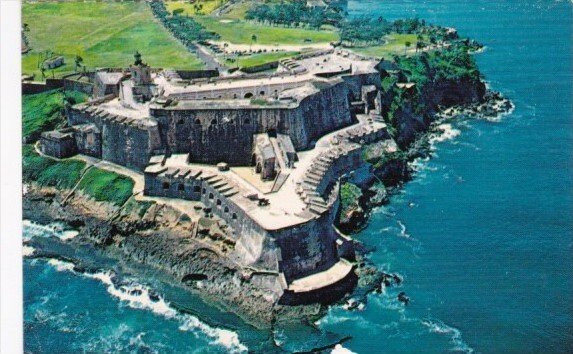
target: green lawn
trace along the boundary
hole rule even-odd
[[[234,4],[230,7],[229,11],[224,14],[223,16],[228,19],[244,19],[245,16],[248,9],[249,9],[257,2],[254,0],[244,0],[240,2],[235,4]]]
[[[172,13],[174,9],[179,9],[179,8],[184,10],[183,14],[187,14],[191,16],[203,15],[207,15],[212,13],[216,9],[228,0],[198,0],[192,4],[188,1],[165,1],[165,4],[168,11]],[[198,12],[195,12],[194,5],[201,5],[202,9]]]
[[[22,67],[23,73],[36,75],[36,79],[42,79],[38,64],[42,54],[49,50],[54,53],[65,57],[66,65],[54,70],[55,76],[74,72],[74,57],[79,54],[88,68],[101,67],[127,67],[133,60],[133,54],[138,49],[143,55],[143,60],[154,67],[164,67],[184,69],[197,69],[202,67],[201,62],[173,37],[169,33],[162,25],[155,20],[147,4],[143,1],[118,3],[112,2],[67,2],[23,3],[22,8],[23,23],[27,23],[30,29],[27,33],[32,51],[22,57]],[[49,77],[52,71],[46,73]]]
[[[71,189],[80,181],[78,188],[88,195],[99,201],[111,202],[117,205],[122,205],[131,197],[133,189],[134,183],[131,178],[98,168],[91,168],[82,176],[82,172],[87,167],[84,161],[73,159],[56,160],[41,156],[37,153],[32,145],[23,145],[23,181],[34,181],[39,184],[45,186],[51,186],[61,189]]]
[[[292,51],[283,51],[281,52],[271,52],[249,55],[251,56],[241,56],[236,58],[236,61],[233,62],[228,59],[227,58],[226,62],[229,66],[248,67],[254,66],[270,62],[277,61],[281,59],[291,57],[301,53],[300,52]]]
[[[385,44],[373,46],[351,48],[355,52],[364,55],[389,59],[396,55],[403,55],[407,53],[407,51],[415,50],[417,41],[417,34],[399,34],[395,33],[387,36],[386,37],[387,42]],[[405,45],[409,41],[412,45],[407,49]]]
[[[82,171],[86,166],[85,162],[77,160],[68,160],[58,161],[38,155],[32,145],[23,145],[23,181],[35,181],[41,185],[57,187],[63,189],[70,189],[79,181]]]
[[[74,102],[78,103],[86,100],[87,96],[78,92],[72,91],[65,94],[60,90],[54,90],[32,95],[24,95],[22,105],[22,133],[24,138],[31,142],[39,139],[41,132],[51,130],[55,128],[60,124],[64,123],[64,118],[61,113],[64,106],[64,97],[66,96]]]
[[[215,32],[221,36],[220,40],[236,44],[251,44],[251,38],[253,34],[257,36],[256,44],[271,45],[277,45],[281,44],[290,45],[301,45],[313,43],[327,43],[333,41],[337,41],[339,37],[336,32],[323,30],[319,31],[306,29],[290,28],[271,26],[239,20],[223,19],[206,16],[198,16],[194,19],[207,28],[207,30]]]
[[[92,168],[83,177],[78,188],[88,195],[92,196],[97,201],[108,201],[120,206],[127,201],[131,196],[133,192],[134,183],[131,178],[112,172],[96,168]]]

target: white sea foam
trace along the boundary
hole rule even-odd
[[[407,230],[405,225],[399,220],[397,220],[397,222],[400,227],[400,231],[399,235],[402,237],[406,238],[410,238],[412,236],[406,232],[408,231]]]
[[[426,319],[421,321],[422,324],[427,327],[430,332],[433,333],[449,336],[451,341],[454,346],[451,350],[457,351],[461,351],[467,353],[473,353],[474,349],[469,346],[468,344],[463,341],[461,332],[456,328],[447,325],[441,321],[436,319]]]
[[[78,231],[66,229],[64,224],[57,222],[52,223],[45,225],[39,224],[29,220],[23,220],[24,236],[23,235],[24,240],[29,240],[34,237],[56,237],[63,241],[69,240],[73,238],[79,234]]]
[[[106,285],[108,293],[117,298],[131,308],[148,310],[157,315],[162,316],[168,319],[174,319],[180,323],[179,329],[182,331],[199,331],[213,339],[211,343],[222,346],[232,353],[246,352],[249,349],[240,341],[237,333],[226,329],[212,327],[207,324],[200,321],[197,317],[187,314],[180,314],[165,301],[160,295],[156,301],[151,299],[150,292],[150,288],[141,284],[134,282],[116,287],[112,281],[114,273],[110,271],[105,272],[99,272],[91,274],[87,273],[80,274],[91,279],[97,280]],[[59,271],[73,271],[74,264],[53,259],[49,259],[48,263],[55,267]]]
[[[35,249],[34,248],[30,246],[24,245],[22,249],[22,253],[24,257],[29,256],[30,256],[34,253]]]
[[[336,344],[334,348],[331,352],[331,354],[356,354],[356,353],[346,348],[345,348],[340,344]]]
[[[74,264],[69,262],[63,261],[56,259],[50,259],[47,263],[54,267],[57,271],[73,271],[74,267]]]
[[[431,135],[429,141],[432,145],[438,142],[442,142],[452,140],[461,134],[461,132],[459,129],[455,129],[450,123],[444,123],[437,125],[436,129],[439,130]]]
[[[515,106],[513,103],[511,107],[509,110],[500,112],[496,115],[492,116],[486,116],[484,117],[487,121],[495,123],[498,123],[502,121],[504,117],[511,115],[514,111],[515,110]],[[497,103],[493,106],[497,109],[500,103]]]

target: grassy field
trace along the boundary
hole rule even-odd
[[[41,185],[57,187],[63,189],[70,189],[79,181],[82,171],[86,166],[85,162],[77,160],[70,160],[58,161],[38,155],[35,151],[32,145],[23,145],[23,181],[35,181]]]
[[[22,109],[22,130],[23,138],[29,141],[36,141],[39,137],[41,132],[54,129],[60,124],[64,123],[64,119],[60,111],[64,108],[64,98],[66,97],[73,102],[79,103],[85,101],[87,97],[86,95],[75,91],[64,93],[60,90],[56,90],[32,95],[24,95]]]
[[[281,44],[290,45],[302,45],[312,43],[327,43],[333,41],[337,41],[339,37],[336,32],[323,30],[321,31],[293,28],[288,28],[265,25],[241,20],[215,18],[207,16],[197,16],[195,19],[209,30],[217,33],[221,36],[220,40],[236,44],[251,44],[251,38],[253,34],[257,36],[256,44],[271,45],[277,45]]]
[[[131,197],[134,185],[133,180],[128,177],[120,175],[116,173],[96,168],[92,168],[85,174],[80,183],[78,188],[88,195],[92,196],[96,201],[108,201],[120,206],[124,203]]]
[[[54,70],[56,76],[74,72],[74,57],[79,54],[84,60],[83,64],[89,68],[100,67],[124,67],[132,63],[134,51],[138,50],[143,54],[143,58],[150,66],[186,69],[197,69],[202,67],[201,62],[173,37],[169,33],[160,23],[156,22],[146,2],[92,2],[88,3],[78,2],[49,2],[45,3],[23,3],[22,8],[23,23],[28,24],[29,29],[27,33],[32,51],[22,57],[22,67],[23,73],[36,75],[36,79],[42,79],[38,64],[46,50],[65,57],[66,65]],[[46,75],[51,76],[52,72],[47,70]]]
[[[210,14],[228,0],[198,0],[192,4],[187,1],[165,1],[165,4],[168,11],[171,12],[176,9],[184,9],[183,13],[191,16],[206,15]],[[195,9],[195,5],[199,5],[202,6],[201,10],[196,12]]]
[[[281,59],[291,57],[301,53],[300,52],[292,51],[284,51],[282,52],[272,52],[268,53],[254,54],[249,56],[239,57],[233,62],[228,59],[226,61],[227,65],[231,66],[244,67],[249,67],[280,60]]]
[[[403,55],[416,48],[417,38],[417,34],[400,34],[394,33],[386,36],[387,43],[381,45],[365,47],[360,47],[352,48],[352,51],[364,55],[389,59],[396,55]],[[410,42],[411,44],[409,48],[405,47],[406,42]]]
[[[247,11],[254,4],[258,2],[254,0],[245,0],[238,3],[234,4],[230,7],[229,11],[224,14],[224,17],[228,19],[244,19],[245,16]]]
[[[39,184],[45,186],[51,186],[60,189],[71,189],[79,182],[78,188],[88,195],[99,201],[104,201],[113,203],[117,205],[122,205],[131,197],[134,184],[133,180],[128,177],[98,168],[91,168],[82,176],[87,164],[83,161],[75,159],[56,160],[38,155],[34,149],[33,145],[23,145],[23,181],[34,181]]]

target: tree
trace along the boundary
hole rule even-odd
[[[405,47],[404,54],[406,55],[407,50],[411,45],[412,43],[410,41],[406,41],[405,43]]]
[[[81,67],[83,62],[83,58],[81,56],[77,55],[76,55],[74,59],[75,65],[75,71],[77,72],[78,67]]]
[[[173,10],[173,15],[176,16],[181,15],[184,11],[184,9],[182,8],[178,8]]]
[[[251,39],[250,49],[248,50],[251,50],[253,42],[257,42],[257,36],[254,34],[252,34]]]
[[[227,49],[229,45],[229,44],[225,42],[224,44],[223,42],[224,52],[224,56],[226,60],[227,57]]]

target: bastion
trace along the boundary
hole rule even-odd
[[[339,50],[323,50],[281,62],[277,70],[264,74],[191,75],[173,70],[152,69],[145,64],[137,52],[135,62],[128,69],[101,69],[93,75],[94,89],[90,101],[66,108],[68,128],[42,134],[40,148],[43,153],[59,158],[82,154],[114,163],[143,175],[145,198],[160,198],[165,203],[178,200],[189,201],[188,215],[198,224],[205,219],[214,220],[232,246],[230,257],[248,273],[252,282],[272,295],[273,301],[289,304],[319,301],[321,292],[337,286],[346,292],[352,285],[354,252],[351,240],[338,232],[333,225],[338,212],[340,179],[363,164],[361,157],[365,144],[390,138],[381,117],[381,63]],[[197,226],[188,236],[194,238],[201,229]]]

